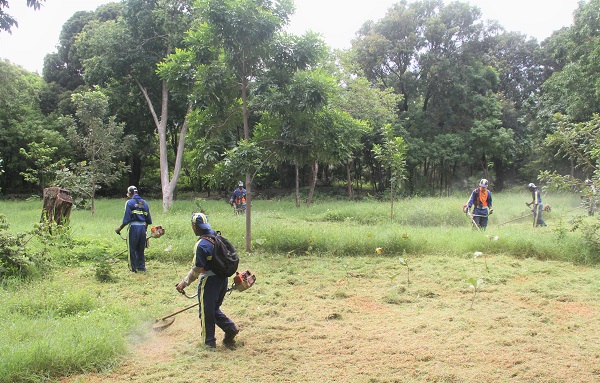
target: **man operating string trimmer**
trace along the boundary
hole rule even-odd
[[[215,244],[207,236],[215,234],[204,213],[193,213],[191,222],[194,233],[200,237],[196,244],[194,264],[188,274],[177,286],[177,290],[183,293],[185,288],[200,277],[198,289],[199,311],[201,323],[201,334],[203,342],[207,348],[216,348],[215,325],[224,330],[223,344],[228,347],[235,347],[235,338],[239,331],[235,323],[222,312],[220,307],[228,290],[228,278],[216,274],[211,269],[209,261],[214,257]]]
[[[492,202],[492,194],[488,189],[488,185],[489,183],[487,179],[481,179],[477,188],[472,191],[470,198],[467,204],[463,205],[463,212],[470,216],[473,223],[477,228],[484,230],[486,229],[488,221],[488,216],[493,213]],[[473,208],[473,214],[469,212],[472,206]]]

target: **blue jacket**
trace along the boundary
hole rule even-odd
[[[538,188],[536,186],[532,192],[532,200],[535,204],[540,205],[542,204],[542,199],[541,194]]]
[[[479,187],[476,187],[478,188],[474,189],[469,200],[467,204],[470,209],[474,204],[474,213],[484,213],[484,211],[487,216],[487,209],[484,208],[479,200]],[[487,208],[492,209],[492,194],[489,190],[487,191],[488,195],[486,200],[487,204]]]
[[[200,237],[196,244],[194,265],[208,271],[211,268],[207,268],[209,260],[211,259],[214,250],[214,246],[212,242],[204,238]],[[209,234],[214,235],[215,233],[212,229],[202,234]]]
[[[122,223],[125,225],[129,224],[134,221],[146,223],[148,225],[152,225],[152,220],[147,202],[140,196],[136,194],[131,199],[126,202],[125,207],[125,211]]]
[[[243,188],[241,190],[238,188],[236,188],[233,193],[232,198],[231,196],[230,201],[235,201],[236,203],[240,203],[245,202],[246,196],[246,190],[247,189]],[[243,201],[242,199],[243,197]]]

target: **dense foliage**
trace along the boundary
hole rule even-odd
[[[314,32],[295,37],[283,31],[294,7],[290,1],[236,0],[219,1],[163,0],[126,0],[101,6],[94,12],[77,12],[64,25],[56,52],[46,56],[43,79],[6,61],[0,62],[0,156],[2,163],[0,182],[3,194],[40,192],[43,187],[58,183],[53,173],[64,167],[72,169],[88,158],[74,146],[60,120],[77,113],[74,95],[96,89],[107,97],[107,112],[126,135],[135,135],[134,147],[114,154],[112,161],[128,171],[114,179],[98,180],[101,195],[109,195],[129,184],[139,185],[143,191],[163,196],[163,209],[171,207],[176,190],[220,192],[230,189],[236,180],[245,179],[248,189],[293,188],[310,187],[309,204],[315,185],[344,186],[351,198],[359,191],[383,195],[398,180],[386,159],[372,150],[400,137],[406,145],[405,171],[398,185],[404,195],[441,195],[463,188],[478,178],[487,178],[496,192],[508,186],[536,181],[541,171],[595,180],[595,149],[582,152],[586,160],[556,155],[557,135],[563,124],[586,124],[599,112],[598,75],[600,0],[583,1],[575,13],[573,25],[559,30],[543,42],[504,29],[497,23],[482,19],[479,8],[458,1],[445,5],[441,0],[399,1],[380,20],[364,22],[347,52],[332,52]]]

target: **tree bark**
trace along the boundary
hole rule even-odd
[[[300,182],[299,177],[299,166],[296,162],[295,167],[295,182],[296,202],[296,206],[297,208],[300,207],[300,195],[299,186]]]
[[[44,188],[43,195],[43,209],[42,216],[40,221],[42,222],[46,221],[50,223],[55,223],[61,226],[69,222],[73,200],[68,190],[57,187]]]
[[[314,161],[314,162],[311,169],[311,178],[310,182],[309,193],[307,201],[307,208],[308,206],[309,208],[313,201],[314,193],[315,188],[318,174],[318,161]]]
[[[180,132],[180,137],[176,154],[176,159],[172,178],[170,178],[168,160],[167,144],[166,135],[168,116],[168,108],[169,94],[166,81],[162,81],[161,105],[160,118],[157,114],[146,89],[136,78],[135,80],[138,86],[144,96],[156,126],[159,140],[159,155],[160,173],[162,196],[162,204],[163,212],[167,212],[172,205],[178,178],[181,170],[184,144],[186,135],[188,128],[187,118],[185,119]]]
[[[354,198],[353,193],[352,182],[351,177],[351,173],[350,162],[348,159],[346,162],[347,187],[347,190],[349,199],[353,199]]]
[[[245,62],[242,62],[242,80],[241,84],[242,102],[244,137],[245,143],[249,142],[248,106],[247,93],[248,80],[250,73],[246,74]],[[250,173],[246,171],[246,205],[247,203],[246,212],[246,251],[251,253],[251,242],[252,238],[251,233],[251,209],[252,205],[251,188],[251,182]]]

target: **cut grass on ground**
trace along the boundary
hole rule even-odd
[[[142,342],[132,345],[131,352],[115,370],[72,376],[62,382],[194,382],[201,376],[207,382],[238,382],[241,376],[256,382],[507,382],[597,382],[600,378],[600,341],[597,325],[600,321],[600,270],[558,262],[547,262],[496,255],[485,259],[464,257],[427,256],[411,259],[411,285],[406,282],[406,268],[394,257],[286,257],[253,255],[244,257],[243,266],[251,268],[259,278],[253,289],[227,296],[222,309],[243,329],[239,335],[240,347],[233,351],[219,344],[215,352],[206,351],[199,340],[199,321],[195,309],[178,315],[173,325],[160,332],[148,331]],[[131,288],[137,290],[158,284],[161,288],[152,290],[156,296],[148,301],[148,310],[156,313],[162,309],[165,315],[191,303],[183,298],[173,298],[173,280],[165,269],[153,264],[148,275],[133,279]],[[472,292],[466,279],[471,277],[481,279],[483,283],[470,310]]]

